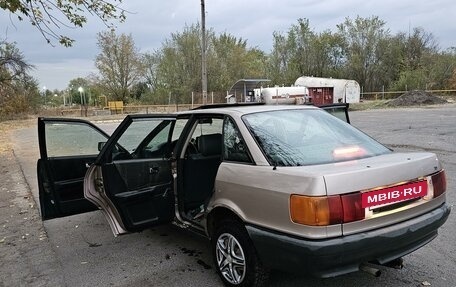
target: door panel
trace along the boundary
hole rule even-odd
[[[97,200],[103,200],[105,210],[110,210],[109,218],[111,226],[122,226],[123,231],[113,227],[114,234],[120,234],[126,231],[132,232],[139,231],[151,226],[170,221],[174,218],[174,203],[173,180],[171,170],[171,153],[173,149],[172,135],[175,122],[175,117],[156,115],[139,116],[131,115],[126,118],[106,144],[95,164],[101,168],[102,194],[86,190],[88,198],[95,196]],[[118,145],[125,147],[122,157],[118,157]],[[99,181],[95,177],[90,181]]]
[[[122,192],[115,195],[114,200],[116,206],[121,216],[126,219],[123,222],[126,229],[130,231],[138,231],[153,225],[166,222],[170,222],[174,216],[174,209],[170,207],[174,206],[174,195],[172,191],[171,181],[167,183],[156,185],[141,189]]]
[[[83,191],[83,181],[87,163],[94,162],[95,157],[85,157],[83,158],[59,159],[45,160],[39,159],[38,164],[38,174],[40,197],[40,203],[43,219],[48,219],[76,214],[96,210],[95,206],[84,198]],[[58,172],[68,168],[69,172]]]
[[[95,162],[98,151],[98,143],[103,141],[106,142],[108,137],[105,133],[92,124],[82,120],[64,119],[38,118],[38,132],[40,148],[40,158],[37,164],[37,171],[40,202],[42,219],[44,220],[72,215],[86,212],[96,210],[96,206],[84,198],[83,187],[83,180],[88,167]]]
[[[174,213],[174,209],[169,207],[174,206],[174,194],[172,190],[172,180],[169,160],[161,160],[133,161],[121,161],[111,164],[104,165],[102,168],[105,189],[109,190],[109,194],[120,215],[124,218],[124,227],[130,231],[139,230],[151,223],[169,222],[173,217]]]

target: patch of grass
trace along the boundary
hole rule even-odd
[[[359,103],[354,103],[350,104],[350,110],[356,111],[357,110],[361,110],[378,109],[385,108],[389,107],[385,104],[387,104],[389,100],[365,100]]]

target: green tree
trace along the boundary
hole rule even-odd
[[[394,36],[392,37],[388,37],[379,41],[378,46],[376,50],[377,64],[373,69],[375,76],[372,80],[372,86],[378,91],[384,88],[385,90],[389,89],[394,81],[399,78],[401,72],[403,68],[403,58],[404,54],[402,37]]]
[[[397,34],[396,38],[400,40],[401,53],[402,57],[399,61],[401,65],[398,75],[392,86],[394,90],[428,89],[445,89],[448,85],[448,81],[451,77],[455,64],[456,56],[453,50],[449,49],[445,51],[440,52],[438,48],[437,42],[432,34],[427,32],[422,28],[413,28],[413,32],[407,34],[403,32]]]
[[[0,84],[5,84],[9,82],[13,81],[22,76],[28,73],[34,66],[26,62],[25,58],[22,52],[16,47],[15,43],[11,43],[4,41],[0,41]]]
[[[296,79],[301,76],[335,77],[340,76],[344,61],[343,46],[343,39],[339,34],[335,34],[329,31],[325,31],[319,34],[314,32],[310,27],[309,20],[305,19],[298,19],[298,23],[291,26],[286,35],[274,31],[273,38],[273,49],[268,60],[268,75],[273,81],[274,84],[285,85],[293,84]]]
[[[446,87],[448,87],[450,89],[456,89],[456,47],[451,47],[453,48],[449,48],[446,52],[447,54],[451,55],[451,61],[453,65],[452,70],[450,73],[450,75],[446,80],[445,88]]]
[[[404,39],[404,61],[405,69],[410,70],[414,70],[422,67],[423,63],[423,58],[430,54],[434,54],[438,53],[438,46],[434,37],[432,33],[426,32],[423,28],[419,27],[414,27],[412,33],[405,37],[405,33],[400,34]]]
[[[401,91],[422,89],[424,91],[427,80],[427,75],[425,69],[417,69],[413,70],[404,70],[400,72],[399,77],[392,85],[392,90]]]
[[[142,60],[142,56],[137,48],[131,35],[124,35],[126,34],[117,35],[112,31],[98,33],[98,46],[101,51],[96,58],[95,64],[101,76],[101,84],[109,97],[115,100],[121,100],[127,102],[130,96],[131,87],[139,81],[143,75],[144,71],[144,66]]]
[[[90,86],[91,86],[88,80],[84,78],[79,77],[71,80],[70,81],[67,88],[68,92],[68,104],[72,105],[73,104],[80,104],[86,102],[88,102],[90,90]]]
[[[311,75],[322,77],[333,77],[337,78],[342,76],[342,68],[344,64],[343,45],[343,41],[342,37],[338,34],[334,34],[330,31],[324,31],[315,37],[312,43],[313,69],[310,71]]]
[[[27,74],[23,74],[19,76],[12,82],[8,84],[0,84],[0,120],[11,119],[18,119],[19,115],[37,111],[43,102],[39,92],[38,83],[34,78]]]
[[[298,19],[298,24],[293,24],[288,31],[286,36],[278,32],[273,32],[273,49],[268,62],[268,70],[273,83],[281,85],[291,85],[299,77],[303,75],[314,75],[316,65],[314,44],[316,37],[316,33],[310,28],[309,19]]]
[[[239,38],[239,39],[227,33],[223,33],[217,36],[216,36],[211,39],[211,49],[209,50],[208,65],[209,89],[213,91],[227,91],[238,79],[245,78],[263,78],[265,74],[265,66],[266,56],[261,50],[254,48],[249,48],[246,40]]]
[[[397,90],[404,90],[419,89],[423,90],[428,89],[443,89],[452,88],[452,84],[453,74],[456,68],[456,52],[454,48],[437,53],[427,53],[421,57],[420,63],[418,67],[414,69],[405,69],[401,71],[400,76],[397,81],[394,82],[393,88]]]
[[[159,66],[162,59],[162,56],[161,51],[158,50],[151,53],[144,53],[143,58],[144,70],[145,68],[144,75],[144,80],[148,87],[150,91],[154,91],[158,88],[159,84]]]
[[[123,0],[113,0],[109,1],[103,0],[9,0],[4,0],[0,2],[0,8],[17,16],[18,20],[28,19],[31,25],[37,28],[48,43],[51,43],[52,39],[56,40],[61,44],[68,47],[72,45],[74,40],[64,35],[60,34],[56,31],[62,27],[82,27],[88,22],[87,13],[95,16],[101,20],[108,28],[114,28],[113,20],[118,20],[122,23],[125,19],[125,11],[119,7]]]
[[[371,18],[363,18],[358,16],[355,20],[347,17],[343,23],[337,25],[338,31],[344,40],[344,54],[346,58],[347,77],[355,79],[367,90],[374,90],[380,88],[375,80],[378,75],[379,65],[382,65],[382,57],[383,51],[380,50],[383,44],[390,36],[389,30],[385,28],[386,22],[373,15]]]
[[[288,51],[286,38],[283,34],[278,32],[273,32],[273,48],[271,53],[268,58],[267,65],[267,75],[273,82],[278,84],[283,83],[288,83],[290,79],[288,75],[290,58],[291,58],[289,51]]]
[[[20,50],[16,47],[15,43],[11,43],[4,41],[0,41],[0,116],[2,119],[16,116],[21,113],[28,112],[36,109],[40,104],[40,100],[37,81],[27,73],[34,67],[28,63]]]
[[[161,84],[168,88],[172,94],[176,102],[180,102],[184,101],[189,102],[191,91],[201,91],[201,51],[200,24],[192,24],[194,25],[184,27],[183,32],[171,33],[171,38],[166,40],[163,44],[161,51],[162,57],[159,67],[159,71],[161,80]],[[214,35],[213,31],[207,29],[207,41],[208,45],[207,49],[210,54],[211,45],[211,41]]]
[[[190,102],[192,92],[201,93],[201,31],[199,23],[184,27],[183,31],[172,33],[170,38],[164,41],[160,49],[151,53],[146,53],[143,58],[145,65],[144,79],[149,89],[143,92],[141,99],[151,103]],[[206,30],[207,48],[208,91],[227,91],[239,78],[264,77],[266,57],[264,52],[255,48],[249,48],[246,40],[235,37],[227,33],[215,34],[212,29]]]
[[[313,44],[315,42],[316,36],[315,32],[310,27],[309,19],[298,19],[298,24],[292,25],[288,33],[288,48],[291,53],[289,68],[291,69],[291,80],[296,79],[303,75],[315,75],[315,68],[317,61],[314,56],[315,54],[315,50]]]

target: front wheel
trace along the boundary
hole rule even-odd
[[[268,278],[268,271],[262,265],[257,255],[253,245],[244,226],[236,222],[229,221],[219,224],[212,239],[212,245],[214,253],[214,262],[219,275],[226,286],[264,286]]]

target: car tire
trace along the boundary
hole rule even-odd
[[[226,286],[233,286],[242,287],[253,286],[257,287],[266,285],[269,276],[269,272],[262,264],[258,257],[252,242],[244,226],[236,221],[224,221],[217,225],[216,229],[211,241],[212,245],[214,263],[218,274]]]

